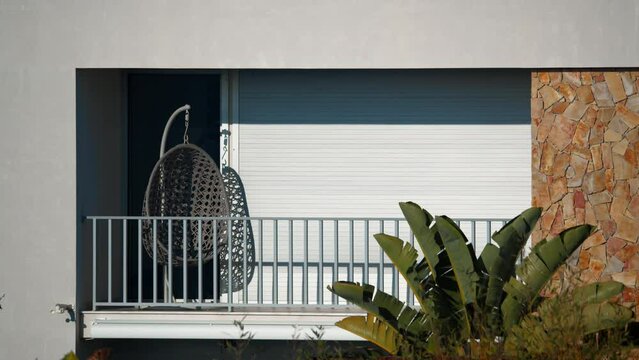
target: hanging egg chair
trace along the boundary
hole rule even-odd
[[[151,173],[145,193],[143,208],[143,216],[166,217],[228,217],[230,213],[228,201],[222,177],[214,161],[202,148],[189,143],[188,134],[190,105],[184,105],[173,113],[165,126],[160,148],[160,156]],[[227,221],[195,220],[173,220],[170,225],[167,220],[144,220],[143,225],[143,244],[149,256],[155,257],[158,264],[169,264],[180,267],[186,261],[188,265],[197,265],[200,251],[203,263],[213,258],[214,248],[222,245],[227,239]],[[174,120],[181,112],[185,112],[185,123],[184,142],[165,152],[165,148],[169,130]],[[168,259],[170,246],[172,259]],[[169,231],[172,241],[169,245]]]

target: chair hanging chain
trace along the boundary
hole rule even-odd
[[[189,120],[190,116],[188,108],[185,112],[185,129],[183,139],[185,144],[189,144],[188,130],[189,126]]]

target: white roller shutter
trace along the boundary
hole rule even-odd
[[[397,202],[411,200],[419,203],[435,214],[446,214],[452,217],[511,217],[529,206],[531,187],[529,96],[529,77],[527,72],[498,70],[484,71],[459,70],[441,71],[244,71],[240,72],[239,101],[239,172],[244,182],[252,216],[380,216],[399,217]]]

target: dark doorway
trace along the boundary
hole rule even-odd
[[[144,195],[149,177],[154,166],[158,159],[161,139],[166,122],[174,110],[186,104],[191,104],[189,131],[189,141],[205,150],[216,162],[219,168],[220,108],[220,74],[138,73],[130,73],[127,78],[128,102],[128,216],[141,216]],[[166,150],[183,142],[184,128],[184,116],[179,116],[173,123],[167,142]],[[210,298],[212,294],[213,271],[211,261],[203,266],[203,296]],[[132,270],[129,274],[129,294],[137,294],[137,258],[131,255],[129,266]],[[188,298],[197,297],[197,268],[190,268],[187,274]],[[182,299],[182,268],[175,267],[174,272],[173,295]],[[152,279],[153,269],[152,260],[147,254],[143,253],[142,275],[144,279]],[[152,281],[143,281],[143,297],[147,299],[152,298],[153,288]],[[163,295],[162,269],[158,267],[158,297]],[[129,247],[129,254],[137,254],[137,244],[131,243]],[[137,231],[131,227],[130,232]]]

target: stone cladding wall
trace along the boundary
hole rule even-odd
[[[537,227],[532,236],[534,243],[574,225],[586,223],[597,225],[599,230],[589,238],[569,261],[569,267],[574,270],[580,280],[586,283],[612,279],[622,282],[631,289],[637,289],[639,272],[639,99],[639,71],[565,71],[533,72],[531,80],[532,154],[532,204],[544,209]],[[623,302],[638,302],[637,291],[626,290],[623,297]]]

